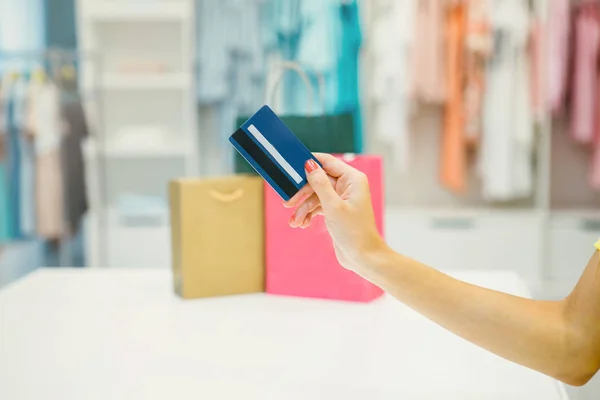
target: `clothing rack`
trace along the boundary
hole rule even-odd
[[[28,80],[33,79],[35,71],[44,71],[44,78],[61,90],[60,101],[62,105],[64,100],[63,96],[66,91],[80,102],[84,113],[92,108],[98,108],[97,99],[94,92],[86,91],[85,94],[79,90],[79,86],[77,70],[80,64],[84,62],[97,62],[98,57],[94,54],[70,49],[51,48],[42,50],[6,50],[0,51],[0,74],[7,74],[14,73],[17,80],[24,77]],[[54,250],[58,251],[57,266],[74,266],[73,249],[73,242],[77,233],[81,234],[82,228],[80,225],[78,232],[71,232],[70,236],[65,233],[61,238],[47,240],[48,245]],[[36,234],[15,239],[20,241],[39,238]],[[88,124],[89,136],[94,137],[94,127]],[[10,246],[11,239],[6,242],[0,243],[0,247]],[[45,264],[49,264],[49,254],[45,254],[46,258],[41,260]],[[65,199],[63,203],[65,207],[65,219],[68,212]],[[23,199],[19,197],[19,202],[23,202]]]

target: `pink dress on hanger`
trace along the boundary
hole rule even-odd
[[[540,78],[545,76],[544,64],[543,45],[544,28],[542,22],[537,19],[533,24],[530,34],[530,44],[529,48],[531,85],[531,104],[533,112],[537,120],[542,121],[545,111],[545,106],[542,100],[544,97],[544,87]]]
[[[412,73],[411,92],[414,99],[424,103],[442,104],[446,99],[445,50],[444,38],[445,28],[445,8],[447,0],[418,0],[416,8],[415,35],[416,42],[412,56]]]
[[[598,88],[598,58],[600,47],[600,7],[598,3],[587,3],[579,6],[576,12],[574,30],[575,50],[571,110],[571,135],[577,142],[590,144],[594,142],[598,94],[594,88]]]
[[[547,105],[552,113],[557,114],[561,112],[564,105],[567,83],[568,64],[570,23],[571,19],[570,10],[570,0],[550,0],[550,5],[548,23],[549,27],[547,41],[548,50],[547,63],[547,91],[546,96]]]

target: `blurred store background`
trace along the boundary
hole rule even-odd
[[[39,268],[137,268],[170,269],[172,260],[167,183],[177,177],[215,177],[244,171],[246,167],[226,140],[241,120],[267,103],[282,116],[336,117],[338,123],[320,137],[318,145],[335,153],[380,154],[384,159],[386,237],[392,248],[441,270],[513,270],[527,282],[537,298],[560,298],[568,293],[583,270],[600,234],[600,160],[598,55],[600,48],[600,3],[593,1],[543,0],[467,1],[407,0],[324,1],[309,0],[0,0],[0,289]],[[590,387],[573,392],[574,399],[597,398]]]

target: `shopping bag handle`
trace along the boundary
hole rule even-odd
[[[306,72],[298,63],[291,61],[283,61],[278,64],[281,67],[282,71],[271,87],[268,91],[267,100],[267,104],[274,104],[274,97],[287,71],[295,72],[302,80],[308,93],[307,110],[313,110],[314,88]],[[324,91],[325,83],[323,74],[319,72],[315,72],[318,84],[318,93],[321,106],[321,115],[325,114],[325,96]]]
[[[216,200],[225,203],[230,203],[235,201],[241,198],[244,194],[244,190],[240,188],[239,188],[234,191],[230,193],[224,193],[214,190],[210,190],[208,194]]]

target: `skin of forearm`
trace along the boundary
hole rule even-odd
[[[574,329],[567,301],[540,301],[518,297],[476,286],[457,280],[411,259],[394,252],[385,245],[369,254],[362,263],[362,275],[408,306],[439,325],[459,336],[504,358],[546,374],[572,385],[581,385],[590,378],[586,372],[595,370],[584,365],[589,361],[580,359],[583,352],[587,347],[579,329]]]
[[[588,371],[588,380],[600,367],[600,257],[597,250],[592,256],[584,272],[574,290],[564,301],[565,309],[565,318],[570,331],[570,353],[576,357],[578,363],[584,371]]]

